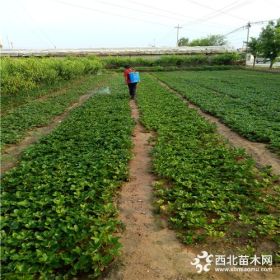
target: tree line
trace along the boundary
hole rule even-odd
[[[251,53],[254,58],[253,64],[253,68],[255,65],[257,56],[259,56],[270,61],[270,67],[271,69],[277,58],[280,54],[280,19],[276,22],[270,21],[267,26],[263,28],[258,38],[251,37],[246,48],[247,52]],[[208,35],[207,37],[191,40],[185,37],[181,38],[178,42],[178,46],[222,46],[227,44],[225,36],[221,35]]]
[[[208,35],[207,37],[203,38],[195,39],[191,41],[187,38],[183,37],[178,41],[178,46],[220,46],[228,44],[223,35]]]

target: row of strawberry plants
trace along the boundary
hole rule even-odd
[[[216,116],[233,129],[250,140],[268,143],[270,147],[280,154],[280,113],[279,109],[280,105],[279,92],[280,83],[278,74],[268,73],[262,73],[240,70],[231,71],[218,71],[161,73],[156,75],[170,86],[178,91],[183,95],[206,111]]]
[[[24,154],[18,166],[5,174],[2,185],[2,276],[6,279],[72,279],[73,275],[77,275],[82,272],[98,276],[117,254],[120,246],[118,239],[114,234],[119,224],[116,215],[114,196],[122,181],[127,180],[128,176],[127,164],[131,154],[131,134],[133,126],[126,95],[121,90],[121,85],[119,81],[111,81],[110,86],[112,91],[111,95],[99,93],[95,95],[81,107],[72,111],[69,117],[49,136],[42,138],[40,142],[29,148]]]
[[[245,154],[244,150],[228,147],[217,134],[214,126],[198,115],[196,111],[188,108],[180,99],[161,86],[153,77],[142,75],[142,83],[137,100],[141,114],[141,120],[146,128],[157,132],[156,143],[152,153],[154,172],[161,178],[155,185],[156,204],[157,209],[167,216],[172,227],[176,229],[183,242],[190,244],[203,241],[214,242],[221,244],[234,242],[234,246],[242,248],[251,245],[254,251],[266,241],[272,242],[276,247],[280,245],[279,232],[280,228],[279,219],[279,185],[276,178],[271,177],[267,172],[260,172],[255,169],[253,160]]]
[[[87,93],[95,87],[99,87],[106,78],[107,77],[101,76],[90,76],[86,78],[82,84],[73,85],[71,88],[66,89],[64,93],[56,96],[47,96],[49,97],[41,100],[34,100],[23,105],[18,107],[14,110],[2,117],[1,124],[1,129],[2,133],[1,142],[2,145],[16,143],[23,138],[27,131],[35,127],[46,125],[50,122],[51,118],[64,112],[64,111],[71,103],[75,102],[78,98],[80,96]]]

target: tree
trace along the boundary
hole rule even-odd
[[[222,35],[208,35],[207,37],[193,40],[194,41],[191,41],[189,45],[192,46],[221,46],[226,44],[227,43],[224,36]]]
[[[179,46],[221,46],[226,44],[227,43],[224,36],[222,35],[210,35],[204,38],[195,39],[191,41],[189,41],[189,39],[184,37],[179,40],[178,45]]]
[[[273,64],[278,56],[280,55],[280,19],[279,19],[276,24],[272,21],[264,28],[263,28],[261,33],[259,37],[260,45],[260,50],[264,57],[270,59],[270,68],[272,68]]]
[[[256,58],[259,52],[260,48],[260,43],[259,39],[252,37],[251,36],[251,40],[248,43],[248,51],[253,55],[254,59],[253,64],[253,69],[255,66]]]
[[[179,38],[178,45],[179,46],[188,46],[189,42],[189,39],[184,37],[183,36],[180,40]]]

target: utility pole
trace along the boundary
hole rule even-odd
[[[179,38],[179,29],[183,28],[181,25],[180,27],[178,23],[178,26],[173,27],[177,29],[177,38],[176,45],[178,48]]]
[[[245,52],[246,56],[245,61],[245,65],[247,63],[248,55],[248,50],[249,36],[251,24],[249,21],[247,25],[246,24],[247,32],[246,47],[246,51]]]
[[[247,29],[247,33],[246,46],[246,55],[248,50],[249,35],[251,24],[249,21],[247,25],[246,24]]]

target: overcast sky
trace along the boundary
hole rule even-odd
[[[165,46],[175,46],[177,29],[173,28],[178,24],[183,27],[179,30],[179,37],[187,37],[191,39],[199,38],[212,34],[226,34],[247,24],[248,21],[253,22],[280,18],[280,1],[276,0],[180,0],[169,1],[165,0],[100,0],[0,0],[1,13],[0,18],[0,37],[4,48],[45,48],[75,48],[146,47],[154,45],[158,47]],[[242,47],[243,42],[246,38],[246,29],[242,28],[226,37],[230,45],[236,47]],[[264,24],[254,24],[250,30],[250,36],[257,36]]]

